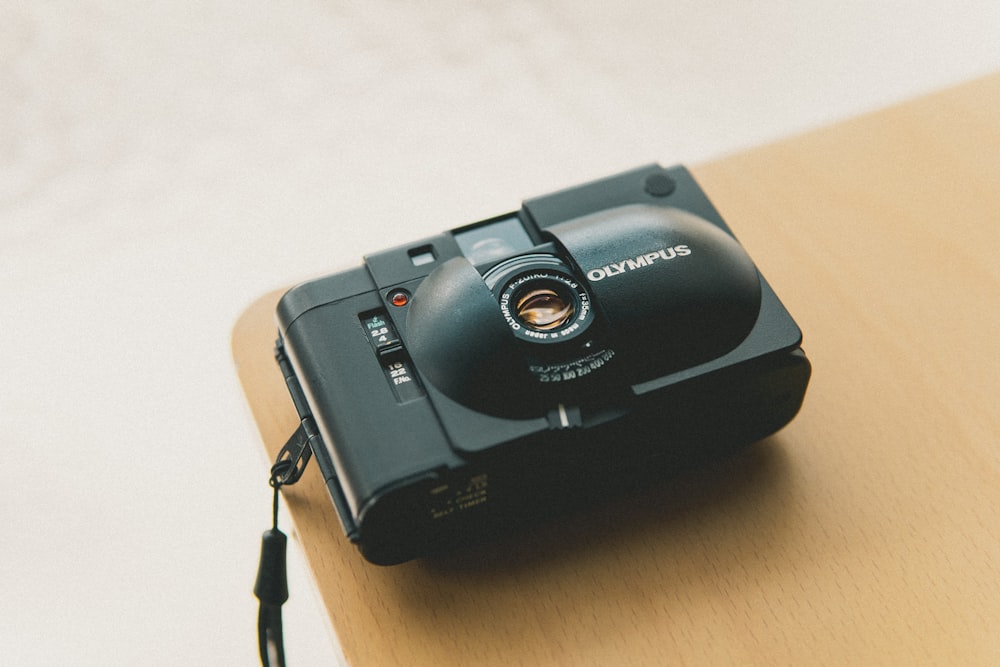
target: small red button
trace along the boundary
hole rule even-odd
[[[390,295],[390,300],[393,306],[400,307],[406,306],[409,301],[409,295],[404,291],[397,291]]]

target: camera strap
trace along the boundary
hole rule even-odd
[[[293,484],[299,480],[312,454],[312,442],[318,435],[310,417],[302,420],[298,428],[279,453],[270,471],[269,485],[273,488],[272,527],[263,533],[260,560],[254,592],[260,603],[258,619],[258,639],[261,662],[264,667],[281,667],[285,666],[281,607],[288,597],[286,558],[287,536],[278,529],[279,492],[282,486]]]

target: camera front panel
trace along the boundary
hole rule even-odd
[[[530,200],[518,211],[367,256],[363,266],[301,285],[282,298],[278,311],[279,330],[326,447],[316,455],[333,496],[346,496],[345,529],[371,561],[394,562],[424,553],[469,531],[488,516],[503,523],[516,507],[544,513],[543,489],[559,479],[561,498],[586,496],[596,489],[628,486],[628,476],[682,451],[750,442],[782,427],[798,410],[810,375],[797,326],[687,170],[654,165]],[[664,438],[619,440],[614,434],[654,424],[665,416],[683,431]],[[529,467],[537,484],[519,486]],[[602,475],[627,478],[597,484]],[[607,465],[611,459],[624,462],[614,472]]]

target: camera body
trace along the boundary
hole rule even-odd
[[[371,563],[393,564],[621,492],[672,473],[688,462],[745,445],[780,430],[799,411],[811,373],[797,326],[687,169],[649,166],[526,201],[518,211],[367,256],[362,266],[298,285],[278,302],[278,354],[301,417],[316,424],[313,450],[346,533]]]

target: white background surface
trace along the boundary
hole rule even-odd
[[[251,595],[261,532],[269,522],[268,466],[232,369],[228,333],[243,307],[266,291],[359,262],[362,254],[516,208],[521,199],[651,161],[693,164],[1000,69],[1000,3],[990,0],[943,3],[766,1],[405,3],[401,2],[7,2],[0,5],[0,443],[5,469],[0,498],[0,663],[6,665],[255,664],[256,601]],[[288,657],[296,665],[330,664],[338,652],[302,560],[292,549],[290,601],[285,610]]]

